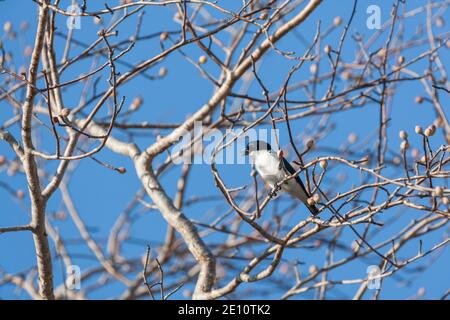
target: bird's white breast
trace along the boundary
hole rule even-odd
[[[284,171],[280,166],[280,161],[278,157],[273,152],[269,152],[264,150],[265,151],[252,151],[251,157],[256,169],[263,179],[273,187],[276,183],[284,179],[286,175]]]

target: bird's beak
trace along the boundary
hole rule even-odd
[[[240,154],[242,155],[240,156],[248,156],[249,154],[249,153],[248,149],[243,149],[245,150],[242,150]]]

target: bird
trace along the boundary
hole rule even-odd
[[[275,152],[267,142],[260,140],[255,140],[248,143],[242,153],[246,156],[249,156],[256,170],[261,177],[272,189],[269,195],[275,195],[278,188],[281,188],[281,190],[302,201],[309,210],[313,216],[317,215],[319,211],[315,205],[307,203],[310,196],[303,183],[298,175],[286,180],[285,179],[293,175],[297,172],[290,163],[283,157]],[[278,183],[285,180],[279,187]]]

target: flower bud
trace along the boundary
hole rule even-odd
[[[94,24],[99,25],[102,23],[102,18],[99,16],[95,16],[93,20]]]
[[[309,273],[312,274],[317,272],[318,270],[317,266],[313,264],[311,265],[310,265],[309,269]]]
[[[428,137],[433,136],[435,134],[436,128],[434,125],[430,125],[425,131],[424,134]]]
[[[129,108],[130,111],[135,111],[139,109],[143,102],[143,98],[140,96],[136,96],[132,102]]]
[[[422,104],[424,100],[425,99],[421,96],[417,96],[415,99],[415,102],[418,104]]]
[[[358,136],[356,134],[352,133],[348,136],[348,142],[351,144],[356,143],[358,140]]]
[[[333,21],[334,26],[337,26],[341,25],[342,21],[342,18],[340,16],[336,16]]]
[[[160,40],[163,41],[167,40],[168,38],[168,33],[166,32],[162,32],[160,35]]]
[[[3,29],[5,33],[8,33],[12,31],[12,27],[13,27],[11,22],[9,21],[8,21],[4,23]]]
[[[161,77],[165,77],[167,75],[168,71],[169,70],[165,67],[161,67],[159,70],[158,75]]]
[[[26,193],[22,190],[20,189],[16,191],[16,197],[20,200],[24,198],[25,194]]]
[[[70,114],[71,110],[68,108],[63,108],[61,111],[61,116],[66,117],[68,117]]]
[[[435,25],[438,27],[443,27],[445,25],[445,21],[442,16],[438,16],[435,20]]]
[[[404,140],[406,140],[408,138],[408,134],[403,130],[402,129],[399,133],[399,137]]]
[[[315,204],[319,203],[320,199],[320,195],[317,193],[313,195],[313,199],[315,203]]]
[[[21,22],[20,26],[20,30],[22,31],[26,31],[29,27],[29,23],[26,21],[22,21],[24,22]]]
[[[201,56],[200,56],[198,60],[199,64],[205,64],[207,61],[207,57],[203,55]]]
[[[314,197],[311,197],[307,199],[307,204],[310,206],[312,206],[316,204],[313,198]]]

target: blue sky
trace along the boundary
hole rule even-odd
[[[88,159],[76,163],[77,168],[70,182],[69,189],[78,210],[93,237],[102,241],[134,195],[141,187],[130,160],[104,149],[97,157],[110,164],[127,168],[127,173],[122,175],[107,169]],[[146,72],[150,75],[157,75],[160,67],[168,67],[168,75],[163,79],[151,81],[139,76],[119,89],[119,94],[127,97],[126,105],[138,94],[144,98],[144,107],[131,118],[154,123],[179,122],[207,101],[213,90],[211,84],[199,75],[199,71],[176,52],[160,63]],[[419,82],[400,84],[396,92],[388,130],[390,147],[396,151],[400,142],[397,132],[402,129],[410,134],[410,144],[416,145],[421,141],[413,134],[415,125],[428,126],[436,117],[430,106],[414,104],[414,96],[424,94]],[[391,279],[385,280],[381,297],[387,299],[403,299],[413,296],[419,288],[426,287],[425,298],[439,298],[450,286],[448,271],[450,260],[449,249],[444,250],[438,259],[408,285],[403,286]],[[337,127],[319,144],[339,146],[345,143],[350,132],[362,137],[375,133],[378,127],[378,106],[368,105],[363,108],[332,115],[332,121]],[[20,7],[15,0],[0,1],[0,26],[10,20],[17,29],[23,20],[30,24],[30,29],[15,42],[3,37],[4,47],[13,54],[16,65],[27,65],[28,59],[21,54],[26,46],[32,45],[36,23],[36,5],[30,2]],[[35,265],[34,248],[30,233],[10,233],[0,236],[0,267],[9,272],[27,270]],[[146,242],[156,247],[164,238],[166,224],[157,211],[148,211],[132,227],[133,240],[124,245],[123,251],[127,257],[138,257],[144,254]],[[337,14],[347,21],[354,1],[325,1],[297,31],[303,37],[311,41],[314,35],[318,18],[322,21],[322,30],[326,30]],[[0,226],[22,225],[29,222],[28,197],[22,202],[13,199],[4,189],[0,189]],[[270,90],[279,89],[294,63],[272,52],[260,67],[259,72]],[[174,8],[151,8],[146,10],[140,35],[150,34],[164,30],[179,30],[179,25],[173,22]],[[209,165],[193,165],[186,198],[196,195],[218,195]],[[378,3],[382,9],[382,23],[388,20],[393,1],[359,1],[355,20],[350,29],[351,34],[357,32],[367,39],[377,31],[366,28],[366,9],[369,4]],[[219,170],[229,186],[240,186],[251,182],[249,165],[220,165]],[[222,201],[187,207],[184,212],[188,217],[209,222],[214,220],[216,212],[224,211],[227,207]],[[123,59],[131,63],[142,61],[160,51],[158,38],[141,42]],[[319,250],[287,250],[286,257],[298,259],[305,263],[299,268],[306,274],[309,264],[323,262],[323,251]],[[337,278],[360,278],[365,276],[367,265],[378,263],[376,254],[332,275]],[[99,27],[89,18],[82,20],[81,30],[75,30],[74,38],[88,44],[97,38],[96,33]],[[75,260],[83,270],[96,264],[86,247],[74,244],[69,246],[71,252],[80,257]],[[421,213],[411,210],[399,220],[385,227],[378,236],[382,238],[398,230],[414,217],[421,217]],[[78,231],[69,219],[65,221],[52,221],[68,242],[79,237]],[[26,182],[23,175],[8,176],[6,170],[0,169],[0,181],[6,182],[15,189],[23,188]],[[292,50],[302,54],[306,48],[291,34],[279,43],[280,49]],[[163,176],[161,183],[173,197],[180,166]],[[63,94],[66,106],[75,107],[79,101],[81,86],[73,86]],[[97,291],[89,298],[108,298],[123,291],[122,285],[114,284]],[[0,286],[0,299],[27,298],[26,294],[9,286]],[[83,61],[66,71],[60,81],[65,81],[89,68],[90,61]],[[359,286],[340,286],[329,298],[350,298]],[[407,20],[405,38],[409,38],[415,33],[418,22],[424,21],[424,13]],[[132,17],[130,23],[119,26],[119,38],[124,39],[134,34],[136,17]],[[448,229],[440,229],[424,238],[424,250],[440,240]],[[357,49],[355,43],[348,37],[341,59],[349,62]],[[58,191],[48,204],[48,216],[63,208]],[[293,131],[299,133],[310,123],[317,126],[317,119],[305,118],[294,122]],[[12,116],[11,107],[4,101],[0,101],[0,124]],[[342,31],[342,26],[327,37],[327,43],[336,48]],[[52,153],[54,141],[50,135],[42,135],[42,148]],[[192,45],[182,50],[195,61],[201,53],[197,46]],[[418,239],[403,249],[401,254],[408,256],[417,250]],[[153,137],[143,135],[137,142],[142,149],[154,141]],[[61,283],[60,261],[54,260],[56,286]],[[308,78],[309,63],[305,63],[304,72],[297,73],[292,81]],[[289,142],[285,127],[280,126],[281,145],[288,146]],[[62,56],[64,40],[59,38],[56,43],[58,59]],[[261,89],[254,83],[249,90],[249,94],[261,97]],[[421,61],[411,68],[421,73],[427,66],[427,61]],[[403,54],[407,60],[417,55],[421,50],[405,50]],[[349,230],[344,230],[343,240],[352,241],[356,236]],[[381,47],[386,39],[385,35],[369,49],[373,51]],[[365,152],[374,152],[374,141],[360,148]],[[0,153],[12,157],[5,143],[0,143]],[[219,70],[209,62],[205,68],[216,76]],[[57,26],[66,33],[64,18],[57,18]],[[443,62],[450,58],[448,48],[441,51]],[[437,138],[431,142],[435,148],[446,142]],[[75,45],[70,52],[73,56],[83,48]],[[291,98],[306,99],[304,93],[295,93]],[[328,83],[319,86],[319,95],[326,91]],[[309,160],[326,153],[309,153]],[[448,109],[449,99],[443,96],[443,105]],[[436,28],[435,32],[449,31],[447,25],[443,28]],[[98,89],[107,87],[106,81],[100,81]],[[120,131],[113,131],[114,135],[127,139]],[[279,298],[281,292],[275,292],[268,297]],[[45,165],[48,170],[56,168],[53,163]],[[244,285],[239,290],[243,292],[251,287]],[[312,298],[309,293],[296,298]],[[450,18],[448,12],[441,12],[446,19]],[[350,185],[340,185],[343,191]],[[127,69],[120,66],[118,70],[123,72]],[[183,298],[181,291],[175,298]],[[119,1],[108,1],[112,6]],[[338,257],[345,254],[337,250]],[[406,7],[416,6],[416,1]],[[17,128],[11,132],[17,135]],[[267,288],[267,282],[260,285]],[[275,274],[279,279],[283,274]],[[158,158],[157,163],[164,159]]]

